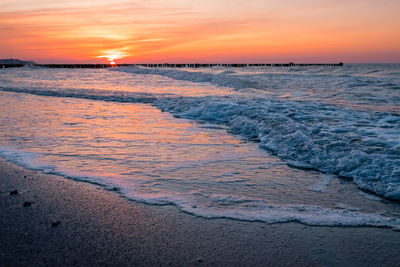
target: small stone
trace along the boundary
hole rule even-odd
[[[201,263],[205,261],[201,258],[199,258],[198,257],[197,262]]]
[[[15,191],[11,191],[10,194],[11,195],[17,195],[19,193],[18,190],[13,190]]]
[[[32,206],[30,205],[33,203],[30,202],[24,202],[23,206],[26,207]]]
[[[58,227],[56,226],[60,225],[61,222],[60,221],[56,221],[57,222],[53,222],[51,225],[51,227]]]

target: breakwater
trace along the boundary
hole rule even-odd
[[[156,68],[198,68],[221,67],[236,67],[240,68],[247,67],[296,67],[321,66],[330,66],[334,67],[343,66],[343,63],[294,63],[264,63],[244,64],[240,63],[228,64],[207,64],[203,63],[183,64],[171,64],[167,63],[161,64],[34,64],[30,66],[33,66],[51,68],[104,68],[115,67],[138,66]],[[26,64],[0,64],[0,68],[22,67]]]

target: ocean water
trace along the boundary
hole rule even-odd
[[[33,169],[61,175],[71,179],[99,184],[130,200],[159,205],[171,204],[188,213],[209,218],[226,218],[270,223],[296,221],[311,225],[389,227],[400,231],[400,97],[400,64],[349,64],[342,67],[305,67],[277,68],[271,67],[174,69],[131,67],[103,69],[52,69],[29,67],[0,70],[0,156],[12,162]]]

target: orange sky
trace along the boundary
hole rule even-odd
[[[400,62],[400,0],[288,0],[284,1],[260,0],[75,0],[64,1],[44,0],[2,0],[0,4],[0,58],[16,58],[35,61],[39,63],[73,63],[107,62],[107,58],[113,58],[117,63],[186,62],[244,62],[349,62]]]

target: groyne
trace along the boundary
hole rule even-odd
[[[222,67],[235,67],[239,68],[248,67],[298,67],[321,66],[325,66],[340,67],[344,65],[343,63],[294,63],[264,63],[244,64],[240,63],[226,64],[209,64],[201,63],[179,64],[168,64],[170,63],[157,64],[151,63],[153,64],[34,64],[29,66],[43,67],[48,68],[106,68],[115,67],[138,66],[154,68],[199,68]],[[22,67],[26,64],[0,64],[0,68]]]

